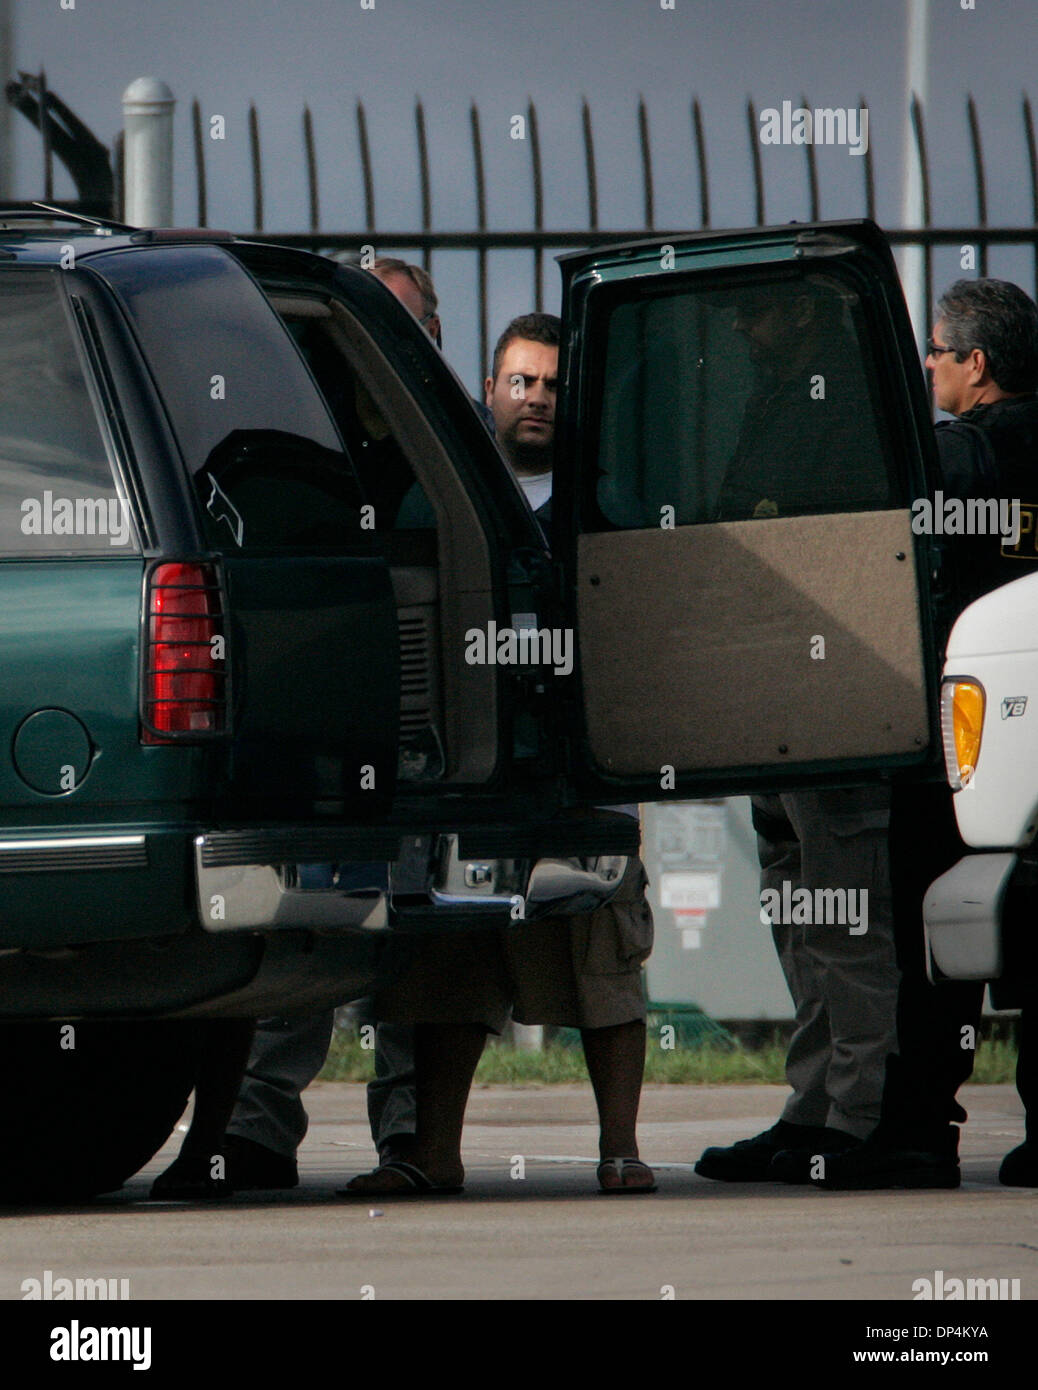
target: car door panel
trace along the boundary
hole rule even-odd
[[[609,775],[657,777],[665,765],[684,775],[707,769],[832,760],[915,756],[928,740],[928,723],[910,523],[906,513],[895,511],[852,516],[782,518],[765,527],[755,521],[580,537],[578,553],[578,622],[587,701],[588,742],[596,768]],[[617,629],[626,634],[622,661],[614,646]],[[651,721],[639,716],[650,702]]]
[[[937,563],[930,538],[915,534],[910,503],[932,486],[934,447],[923,381],[892,259],[877,227],[860,223],[692,235],[664,248],[643,243],[562,258],[567,335],[563,364],[553,542],[563,570],[580,667],[569,704],[574,781],[583,794],[619,800],[876,780],[903,769],[924,777],[938,767],[935,630],[931,597]]]
[[[370,642],[370,633],[387,629],[396,617],[387,569],[376,557],[297,555],[264,558],[227,556],[224,561],[232,629],[230,643],[243,668],[234,711],[232,765],[220,802],[227,814],[245,808],[285,819],[314,816],[321,808],[362,823],[390,803],[396,768],[396,736],[399,677],[395,642]]]

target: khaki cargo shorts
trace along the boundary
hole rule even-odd
[[[640,858],[631,857],[614,899],[591,913],[519,923],[497,930],[439,932],[418,940],[401,977],[376,997],[376,1018],[386,1022],[479,1024],[498,1034],[511,1014],[518,1023],[599,1029],[646,1018],[641,967],[651,952],[653,937],[652,913],[645,895],[647,880]]]

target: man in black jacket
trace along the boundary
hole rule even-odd
[[[958,1126],[967,1118],[955,1094],[972,1072],[974,1051],[963,1043],[977,1036],[984,993],[983,983],[949,982],[931,985],[926,976],[921,902],[929,885],[969,851],[958,834],[951,791],[945,783],[895,789],[891,815],[891,867],[898,962],[903,974],[898,999],[898,1057],[889,1057],[880,1124],[867,1143],[846,1153],[828,1155],[819,1185],[833,1188],[958,1187]],[[985,592],[1028,573],[1038,556],[1032,522],[1038,498],[1038,307],[1020,288],[1006,281],[957,281],[941,298],[926,361],[937,407],[956,418],[936,424],[942,490],[946,499],[1008,499],[1020,503],[1023,521],[1016,536],[993,533],[960,538],[951,551],[958,598],[963,606]],[[1022,1049],[1017,1083],[1028,1114],[1030,1140],[1006,1156],[999,1176],[1006,1185],[1038,1185],[1038,1088]]]
[[[777,1122],[764,1132],[726,1146],[708,1146],[694,1166],[699,1176],[726,1182],[808,1181],[813,1153],[853,1149],[873,1132],[879,1120],[887,1054],[895,1047],[895,1016],[899,977],[895,953],[888,858],[890,792],[884,785],[754,794],[752,808],[764,895],[849,891],[866,904],[865,919],[853,933],[776,908],[765,914],[795,1010],[795,1027],[787,1050],[786,1077],[791,1090]],[[737,443],[722,481],[715,514],[722,521],[746,521],[889,505],[889,480],[844,299],[822,278],[742,289],[733,297],[734,331],[744,339],[758,376],[743,411]]]

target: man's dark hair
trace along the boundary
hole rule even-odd
[[[1038,385],[1038,307],[1024,291],[1011,282],[988,278],[956,281],[940,298],[937,308],[938,318],[942,319],[946,347],[954,348],[957,361],[962,362],[971,350],[978,349],[984,352],[991,377],[1002,391],[1012,394],[1031,393]]]
[[[497,380],[501,362],[505,352],[512,342],[519,339],[524,339],[550,346],[558,347],[561,340],[561,321],[557,316],[540,312],[535,312],[516,317],[507,326],[499,338],[494,350],[491,375],[493,381]]]

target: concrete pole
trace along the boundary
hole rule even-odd
[[[14,179],[14,157],[12,133],[12,109],[0,90],[0,202],[13,199]],[[0,88],[6,83],[13,75],[13,37],[11,13],[11,0],[0,0]]]
[[[913,93],[917,96],[926,114],[928,81],[929,0],[907,0],[906,31],[905,122],[903,152],[902,225],[905,229],[921,227],[923,223],[923,187],[918,152],[911,121],[911,102]],[[902,282],[917,341],[920,345],[928,335],[930,325],[925,323],[924,255],[922,247],[902,247],[898,256]]]
[[[134,226],[146,227],[169,226],[173,219],[173,110],[176,101],[167,85],[156,78],[138,78],[123,93],[125,144],[124,151],[125,221]]]

